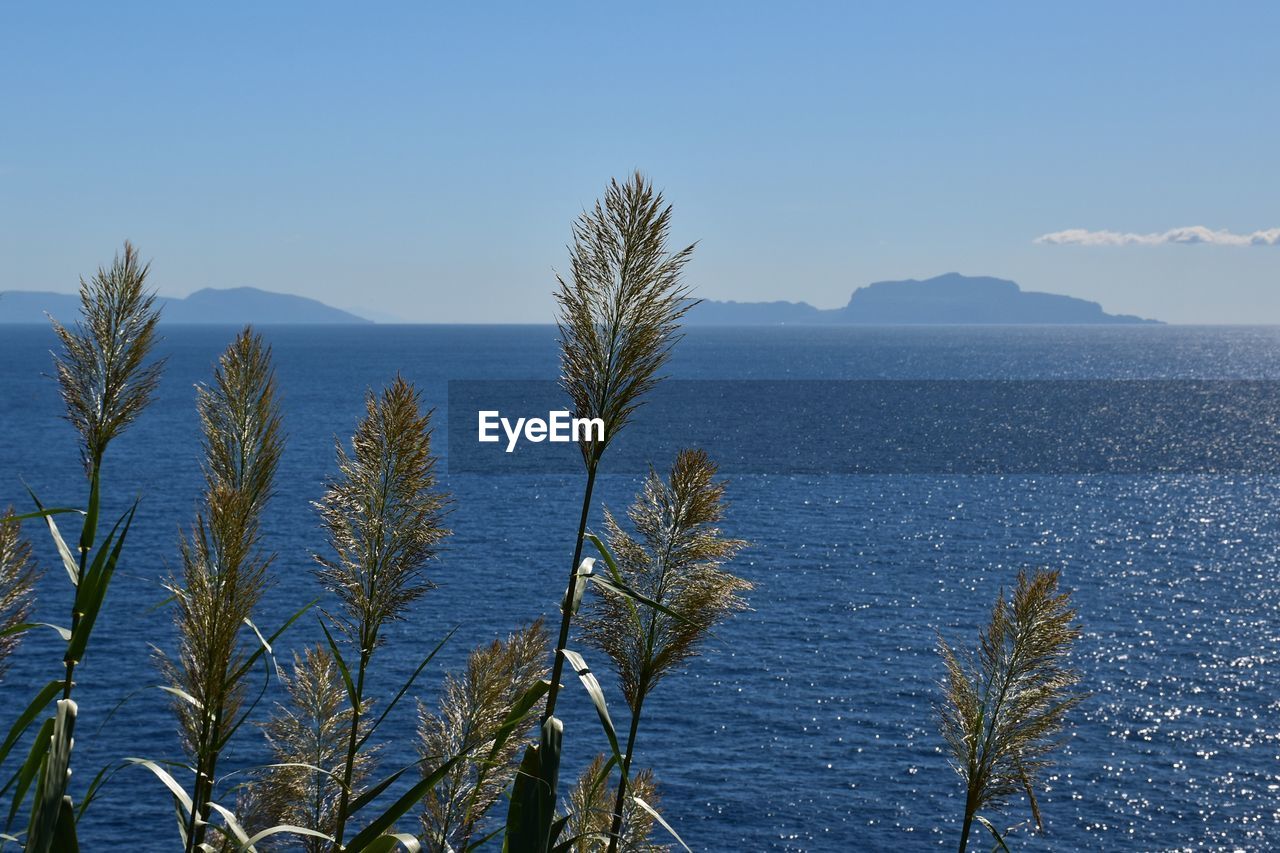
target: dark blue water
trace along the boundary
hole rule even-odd
[[[1015,836],[1022,849],[1268,848],[1280,840],[1280,567],[1280,499],[1275,478],[1232,476],[875,476],[735,475],[728,532],[754,542],[735,567],[756,585],[751,610],[722,627],[707,654],[660,687],[647,706],[637,759],[657,769],[666,816],[694,849],[852,850],[953,845],[963,804],[959,779],[949,768],[932,719],[939,676],[934,632],[971,642],[995,594],[1024,567],[1058,567],[1075,594],[1086,632],[1077,659],[1095,696],[1084,705],[1041,803],[1049,834]],[[1280,379],[1280,330],[1241,328],[844,329],[693,329],[679,346],[669,373],[679,378],[756,379],[1199,378]],[[194,393],[232,329],[168,328],[169,368],[156,406],[111,449],[106,471],[110,512],[140,495],[143,505],[106,610],[81,670],[74,784],[83,787],[98,768],[126,755],[177,759],[178,742],[150,649],[171,645],[173,634],[158,582],[175,567],[178,530],[192,515],[199,488]],[[285,398],[289,444],[265,535],[278,558],[259,623],[270,627],[316,593],[308,555],[324,543],[311,506],[332,466],[333,436],[347,436],[360,412],[362,391],[400,371],[442,406],[448,379],[553,378],[557,364],[553,330],[545,327],[269,328]],[[450,549],[432,575],[439,585],[394,632],[375,663],[381,688],[397,685],[424,651],[456,625],[459,632],[422,681],[427,702],[442,667],[461,661],[469,647],[555,609],[571,550],[580,484],[577,476],[445,476],[454,500]],[[75,436],[61,415],[48,355],[53,338],[41,328],[0,327],[0,503],[25,504],[24,479],[50,504],[83,502]],[[81,826],[87,849],[172,849],[175,837],[170,798],[145,770],[117,773]],[[28,638],[2,688],[0,725],[7,727],[24,692],[58,674],[59,645],[53,633]],[[604,745],[592,711],[575,684],[562,703],[570,775]],[[44,538],[37,538],[46,567],[38,617],[65,622],[67,584]],[[411,759],[414,707],[407,702],[385,728],[385,769]],[[602,498],[615,507],[628,501],[637,477],[605,476]],[[262,759],[258,734],[246,728],[228,767]],[[309,619],[277,644],[282,659],[317,636]],[[770,401],[759,399],[724,418],[764,418]],[[605,679],[616,717],[624,717],[618,689]],[[1019,802],[1006,823],[1027,817]],[[140,825],[159,841],[139,841]]]

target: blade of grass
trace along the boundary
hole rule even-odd
[[[574,584],[570,608],[571,613],[575,615],[578,613],[588,580],[592,577],[595,560],[594,558],[584,558],[579,565],[574,577]]]
[[[22,514],[18,514],[0,519],[0,524],[13,523],[19,523],[23,521],[35,519],[43,519],[53,515],[75,513],[84,514],[83,510],[75,508],[45,508],[37,511]]]
[[[124,761],[130,764],[144,767],[153,773],[168,789],[188,815],[192,809],[192,802],[190,797],[181,785],[165,770],[152,760],[130,757],[126,757]]]
[[[318,838],[332,843],[334,839],[330,836],[312,829],[293,825],[281,824],[260,831],[249,838],[247,842],[239,848],[240,853],[253,850],[257,843],[271,836],[284,833]]]
[[[620,748],[615,727],[611,719],[600,683],[580,654],[568,649],[562,649],[562,653],[567,663],[573,668],[587,692],[595,708],[610,744],[614,757],[622,761]]]
[[[226,827],[240,845],[242,851],[251,845],[249,836],[239,822],[234,813],[217,803],[210,801],[206,804],[219,813],[223,818]]]
[[[306,604],[292,615],[272,634],[267,639],[267,644],[258,648],[246,658],[244,662],[234,673],[233,680],[238,680],[243,677],[262,655],[269,650],[270,646],[295,622],[316,604],[320,601],[317,597]]]
[[[78,808],[76,815],[76,821],[82,819],[88,808],[95,799],[100,789],[106,785],[117,772],[127,765],[121,764],[108,765],[99,770],[90,784]]]
[[[39,691],[12,726],[4,742],[0,747],[0,766],[2,766],[12,748],[35,719],[61,691],[63,684],[61,680],[49,682],[46,686]]]
[[[88,641],[105,598],[108,587],[137,508],[137,503],[116,523],[116,528],[124,524],[119,536],[112,542],[116,529],[106,538],[93,566],[86,574],[85,581],[77,591],[77,604],[81,615],[79,623],[73,631],[72,641],[68,644],[66,660],[77,664],[82,660]],[[83,590],[85,594],[83,598],[79,593]]]
[[[50,623],[36,622],[38,623],[21,623],[10,626],[2,631],[0,631],[0,637],[10,636],[23,633],[28,630],[38,627],[47,627],[57,632],[64,642],[70,640],[71,633],[69,629]]]
[[[541,680],[530,687],[512,706],[507,716],[494,734],[493,743],[489,755],[489,761],[493,760],[519,725],[529,716],[538,702],[548,691],[550,686],[549,681]]]
[[[632,796],[633,801],[653,817],[681,846],[688,853],[693,853],[688,846],[657,810],[652,807],[641,798],[637,796]]]
[[[345,849],[353,851],[361,851],[376,838],[382,835],[402,816],[419,802],[466,754],[462,754],[453,758],[426,776],[411,788],[394,803],[348,842]]]
[[[23,764],[0,793],[1,796],[12,786],[16,786],[5,826],[6,831],[10,828],[33,782],[43,767],[49,750],[55,722],[53,717],[48,717],[38,731]]]
[[[78,709],[74,700],[64,699],[58,701],[47,753],[40,769],[40,777],[29,821],[26,849],[34,853],[48,853],[54,849],[55,837],[58,833],[59,818],[66,804],[64,799],[70,773],[70,758],[73,745],[74,730]]]
[[[411,766],[399,769],[383,780],[367,790],[351,802],[349,806],[349,813],[354,814],[373,801],[395,782],[409,769],[417,765],[409,765]]]
[[[358,751],[374,733],[398,702],[412,686],[422,671],[457,631],[460,626],[452,629],[422,661],[411,676],[401,687],[393,699],[387,704],[379,717],[358,739],[356,747]]]
[[[989,819],[977,814],[973,817],[988,830],[996,843],[997,848],[1001,850],[1005,853],[1011,853],[1003,837]]]
[[[343,679],[349,702],[358,714],[356,689],[351,677],[349,669],[338,647],[323,620],[318,620],[340,673]]]
[[[74,587],[79,585],[79,566],[62,536],[53,518],[53,513],[45,509],[33,491],[28,485],[27,490],[39,511],[28,515],[38,517],[42,517],[45,521],[65,569]]]
[[[64,795],[61,800],[57,817],[54,827],[51,849],[57,853],[79,853],[79,848],[76,827],[76,814],[70,797]]]

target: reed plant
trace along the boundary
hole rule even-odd
[[[5,829],[10,828],[30,793],[29,819],[23,843],[27,851],[75,850],[78,813],[66,793],[78,706],[72,698],[76,669],[85,656],[91,634],[105,602],[137,505],[124,512],[100,543],[98,538],[104,464],[109,444],[124,432],[149,405],[161,376],[163,361],[153,358],[159,313],[146,286],[149,267],[127,241],[121,254],[80,286],[81,319],[71,327],[52,322],[62,350],[55,357],[56,375],[68,419],[78,432],[88,495],[84,508],[45,507],[32,491],[35,512],[10,517],[4,527],[10,528],[13,521],[31,517],[43,519],[74,591],[69,626],[52,625],[66,644],[60,676],[36,692],[0,746],[0,765],[50,703],[55,703],[54,712],[37,731],[25,760],[4,787],[13,794]],[[79,514],[82,521],[74,547],[65,540],[54,517]]]
[[[569,822],[566,830],[570,840],[565,853],[596,853],[617,838],[618,849],[627,853],[661,853],[671,848],[667,845],[654,842],[652,838],[660,806],[660,798],[653,772],[647,769],[637,771],[631,778],[629,789],[631,796],[626,799],[620,831],[614,829],[615,792],[608,784],[609,766],[605,756],[601,753],[584,769],[568,797]]]
[[[315,645],[294,656],[291,676],[283,679],[289,698],[263,727],[274,763],[259,772],[254,782],[246,787],[240,807],[245,827],[255,835],[276,825],[298,826],[317,831],[317,835],[298,835],[297,844],[309,853],[319,853],[331,846],[346,764],[348,733],[352,724],[353,712],[336,662],[326,645]],[[359,790],[367,782],[376,750],[369,747],[358,751],[352,764],[350,787]]]
[[[423,660],[375,720],[368,688],[372,661],[389,623],[404,618],[407,608],[432,586],[424,573],[448,533],[442,522],[447,498],[436,486],[430,442],[430,413],[422,413],[418,391],[399,376],[384,391],[366,394],[364,417],[357,426],[349,450],[337,442],[337,472],[317,505],[332,553],[316,557],[318,578],[337,603],[322,610],[320,626],[327,642],[295,657],[291,676],[282,677],[288,695],[262,727],[274,763],[250,772],[250,781],[242,786],[236,812],[209,799],[204,805],[223,819],[209,842],[188,834],[184,840],[195,849],[264,849],[288,834],[307,850],[388,851],[398,846],[418,849],[417,838],[394,830],[394,823],[421,802],[464,757],[455,754],[431,769],[418,762],[371,783],[379,748],[368,741],[444,643],[443,639]],[[245,615],[259,592],[268,560],[255,551],[257,515],[269,491],[279,433],[266,350],[247,332],[228,350],[215,381],[216,389],[229,379],[233,364],[244,368],[242,387],[251,390],[228,410],[254,414],[230,419],[232,423],[254,425],[240,434],[253,437],[253,450],[228,457],[255,461],[240,468],[244,492],[229,501],[243,527],[232,529],[242,572],[234,587],[224,583],[226,616],[252,626]],[[243,696],[239,680],[280,632],[265,640],[255,631],[261,642],[253,652],[240,652],[238,643],[222,641],[218,661],[229,660],[226,680],[206,678],[207,667],[174,666],[184,686],[170,691],[195,709],[184,718],[189,732],[202,717],[205,699],[187,700],[188,673],[199,676],[194,681],[222,686],[227,710],[238,708]],[[419,780],[346,840],[349,823],[414,768]],[[201,807],[155,762],[141,762],[167,784],[183,814],[197,814]],[[206,779],[197,771],[196,788],[211,794],[215,781],[210,764]],[[224,745],[247,716],[242,712],[213,746]],[[220,439],[220,421],[210,413],[207,419]],[[208,442],[217,451],[225,446],[219,441]],[[178,593],[194,602],[188,589]],[[207,571],[195,573],[204,584]]]
[[[244,720],[247,676],[263,641],[252,620],[268,580],[267,573],[272,557],[261,549],[261,523],[284,446],[281,414],[269,347],[246,327],[220,356],[211,384],[199,388],[197,405],[202,432],[205,484],[201,508],[180,546],[182,574],[169,582],[179,643],[176,658],[162,655],[160,660],[193,774],[190,812],[185,817],[184,850],[198,850],[206,837],[220,754]]]
[[[568,278],[557,276],[558,326],[561,344],[561,383],[573,404],[575,417],[600,418],[604,424],[603,441],[594,441],[586,435],[580,445],[586,476],[578,527],[561,613],[550,688],[543,715],[544,722],[554,715],[571,627],[573,599],[596,477],[603,454],[660,379],[659,373],[679,338],[679,321],[693,304],[680,277],[693,252],[693,245],[672,252],[669,248],[672,209],[648,179],[637,172],[626,182],[611,181],[602,200],[581,215],[573,227]]]
[[[442,523],[447,497],[437,488],[431,444],[430,413],[422,413],[418,391],[399,375],[381,394],[367,394],[366,414],[354,433],[350,454],[339,442],[336,449],[339,473],[318,505],[333,556],[317,556],[318,576],[326,588],[339,599],[340,608],[325,613],[355,662],[350,667],[328,628],[324,630],[339,668],[349,673],[351,707],[341,789],[335,817],[334,850],[342,850],[359,750],[373,730],[361,732],[361,721],[369,711],[366,690],[370,664],[388,623],[403,618],[408,606],[432,588],[424,572],[449,532]]]
[[[22,536],[22,524],[12,506],[0,515],[0,682],[8,670],[10,656],[16,651],[24,632],[34,626],[28,620],[34,605],[36,582],[39,576],[37,566],[32,556],[30,543]]]
[[[1086,697],[1077,688],[1082,676],[1069,662],[1070,651],[1081,634],[1068,592],[1060,591],[1058,571],[1039,570],[1030,575],[1020,571],[1012,596],[999,595],[986,628],[980,632],[976,653],[957,652],[940,637],[937,643],[947,671],[942,686],[945,698],[939,710],[940,729],[950,751],[952,765],[965,782],[966,796],[959,851],[965,853],[974,821],[989,829],[998,848],[1006,849],[1005,835],[982,811],[1002,811],[1014,796],[1026,795],[1036,829],[1044,829],[1035,792],[1055,750],[1062,744],[1062,735],[1070,712]]]
[[[66,658],[63,699],[71,698],[73,675],[111,578],[105,561],[96,567],[89,559],[97,535],[103,461],[108,445],[130,425],[150,403],[162,373],[163,360],[151,360],[159,317],[154,295],[145,288],[151,265],[142,262],[136,249],[127,241],[121,254],[80,287],[81,321],[70,329],[53,320],[53,327],[64,349],[56,359],[56,373],[69,420],[81,435],[81,456],[90,489],[75,559],[56,531],[52,515],[45,517],[77,592],[70,630],[73,636]],[[118,524],[106,541],[122,543],[132,517],[132,509]],[[107,553],[105,543],[98,556]]]
[[[652,469],[626,515],[636,535],[627,532],[612,513],[605,511],[606,547],[600,548],[616,587],[629,589],[637,595],[621,594],[618,589],[599,584],[585,606],[581,625],[584,642],[604,652],[614,664],[622,693],[630,710],[630,728],[624,749],[609,833],[609,852],[613,853],[625,837],[624,820],[630,803],[628,785],[644,702],[657,685],[695,655],[717,623],[746,606],[742,596],[752,585],[722,568],[747,543],[725,537],[717,526],[724,515],[724,482],[716,480],[717,467],[702,450],[685,450],[678,454],[665,481]]]
[[[372,782],[379,746],[369,740],[453,632],[448,632],[374,718],[374,698],[368,691],[373,658],[389,623],[404,618],[410,605],[431,589],[425,571],[449,533],[442,524],[447,498],[435,483],[429,412],[423,414],[417,390],[399,376],[382,393],[369,393],[349,451],[338,443],[338,471],[318,505],[332,554],[318,557],[317,575],[338,605],[321,609],[325,643],[295,658],[292,677],[285,678],[289,702],[279,704],[263,728],[274,763],[257,770],[243,792],[234,833],[242,848],[261,844],[270,835],[292,833],[306,850],[389,851],[397,847],[468,850],[492,838],[473,839],[485,816],[511,781],[523,732],[547,691],[545,658],[548,642],[540,622],[472,653],[465,673],[447,676],[437,712],[420,705],[419,760]],[[358,814],[389,793],[398,780],[412,774],[417,780],[347,840],[347,831]],[[421,836],[395,830],[396,822],[416,806],[421,811]]]
[[[481,646],[470,652],[464,672],[447,674],[437,708],[419,705],[418,749],[425,767],[439,766],[457,755],[471,756],[453,768],[424,798],[421,820],[423,842],[432,853],[467,850],[488,836],[481,832],[487,816],[514,778],[521,749],[529,745],[527,738],[518,735],[502,737],[510,720],[538,713],[538,705],[521,708],[522,698],[542,693],[535,689],[546,681],[549,639],[540,619],[503,639]]]
[[[573,619],[591,575],[582,555],[595,485],[604,453],[661,378],[659,374],[679,336],[679,321],[693,303],[680,279],[694,248],[669,249],[672,209],[644,176],[637,172],[625,181],[611,180],[602,199],[578,218],[573,227],[568,276],[557,276],[557,323],[561,346],[561,384],[571,401],[576,418],[599,418],[605,426],[600,440],[585,435],[580,445],[586,478],[568,578],[560,604],[561,614],[538,741],[529,745],[519,765],[508,811],[505,840],[508,849],[548,850],[567,824],[567,816],[556,819],[562,722],[554,716],[566,664],[570,665],[590,696],[612,748],[614,763],[621,763],[616,733],[598,681],[581,655],[568,648]]]

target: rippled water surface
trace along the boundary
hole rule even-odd
[[[706,655],[660,687],[646,708],[638,760],[657,769],[666,816],[693,848],[708,850],[848,850],[953,846],[964,802],[934,727],[938,630],[955,642],[971,642],[995,594],[1023,567],[1052,566],[1074,590],[1086,633],[1077,657],[1091,691],[1041,802],[1047,836],[1014,835],[1022,849],[1272,848],[1280,844],[1280,578],[1277,480],[1242,476],[735,476],[728,531],[754,543],[737,567],[755,585],[751,610],[721,628]],[[693,329],[679,346],[670,374],[684,378],[1211,378],[1280,379],[1280,329],[1137,328]],[[157,405],[111,450],[106,475],[113,512],[139,494],[143,503],[122,570],[80,672],[75,786],[121,755],[178,758],[177,739],[149,650],[173,641],[158,581],[175,567],[177,528],[191,517],[199,485],[193,389],[234,330],[173,326],[166,331],[169,366]],[[448,379],[548,378],[557,370],[553,329],[545,327],[269,328],[285,398],[289,444],[266,533],[278,559],[260,623],[273,624],[316,593],[308,554],[323,542],[310,506],[332,466],[332,437],[351,433],[363,390],[401,371],[442,406]],[[456,666],[470,646],[555,609],[571,549],[580,482],[573,476],[446,475],[454,500],[450,549],[432,575],[439,586],[394,630],[378,664],[380,687],[399,683],[430,643],[460,625],[440,664]],[[74,434],[62,420],[47,353],[53,338],[42,328],[0,326],[0,502],[24,504],[23,479],[50,504],[82,501]],[[171,805],[154,777],[127,769],[114,776],[82,826],[90,849],[173,849]],[[53,634],[32,636],[0,689],[0,726],[8,728],[23,694],[52,677],[60,654]],[[602,737],[584,696],[572,689],[563,703],[570,774],[602,747]],[[385,767],[412,758],[413,709],[407,704],[386,729]],[[50,570],[42,586],[39,619],[61,622],[67,600],[65,578]],[[637,481],[631,474],[604,477],[604,500],[624,505]],[[229,766],[262,760],[259,735],[246,729]],[[314,621],[303,623],[277,645],[283,655],[317,638]],[[758,400],[724,418],[767,418],[769,400]],[[165,838],[148,848],[136,836],[139,825]],[[620,694],[607,678],[606,693],[622,717]],[[1025,804],[1014,804],[1008,824],[1025,820]],[[58,565],[40,539],[45,566]]]

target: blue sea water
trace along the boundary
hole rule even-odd
[[[1085,633],[1076,658],[1092,696],[1082,707],[1040,802],[1047,834],[1014,833],[1015,847],[1027,850],[1273,848],[1280,843],[1280,599],[1280,496],[1274,476],[1180,474],[1012,476],[807,474],[734,475],[727,531],[752,543],[735,568],[755,585],[749,610],[721,627],[703,656],[660,686],[646,707],[637,760],[657,771],[665,816],[695,850],[825,850],[946,848],[956,843],[964,796],[936,733],[937,631],[955,643],[971,643],[996,594],[1024,567],[1056,567],[1075,595]],[[690,329],[667,372],[681,379],[1280,379],[1280,328],[977,328]],[[178,326],[166,328],[168,365],[156,405],[112,447],[106,465],[108,516],[140,497],[139,519],[77,683],[76,797],[98,769],[122,757],[179,758],[175,727],[151,651],[173,643],[161,582],[176,567],[178,532],[193,516],[200,484],[194,391],[234,329]],[[449,379],[553,379],[558,361],[552,327],[268,327],[285,401],[289,442],[266,527],[267,544],[278,556],[258,624],[272,626],[319,592],[309,570],[324,541],[312,507],[333,467],[333,438],[351,434],[364,390],[400,373],[421,386],[428,404],[443,406]],[[553,617],[568,566],[581,486],[579,476],[442,474],[453,497],[449,550],[431,572],[437,587],[395,628],[378,656],[375,689],[394,689],[425,651],[455,626],[459,630],[421,682],[421,699],[430,703],[442,668],[460,664],[469,648],[539,616]],[[0,325],[0,504],[26,505],[25,481],[50,505],[83,502],[76,436],[63,420],[51,370],[47,329]],[[113,776],[81,826],[87,849],[172,850],[176,837],[169,797],[150,773],[131,767]],[[60,652],[55,634],[31,635],[0,687],[0,727],[8,727],[25,695],[58,673]],[[568,775],[605,745],[586,696],[572,684],[562,700]],[[37,613],[40,621],[65,622],[69,586],[43,536],[32,528],[46,571]],[[411,761],[415,710],[408,702],[386,723],[383,767]],[[603,477],[600,500],[623,507],[639,480],[630,471]],[[260,736],[246,727],[227,760],[228,770],[263,760]],[[276,644],[282,661],[319,636],[308,618]],[[768,399],[722,413],[729,420],[768,418]],[[619,691],[606,675],[604,688],[617,717],[626,719]],[[1006,825],[1027,819],[1025,803],[1013,803]],[[281,695],[270,683],[262,711]]]

